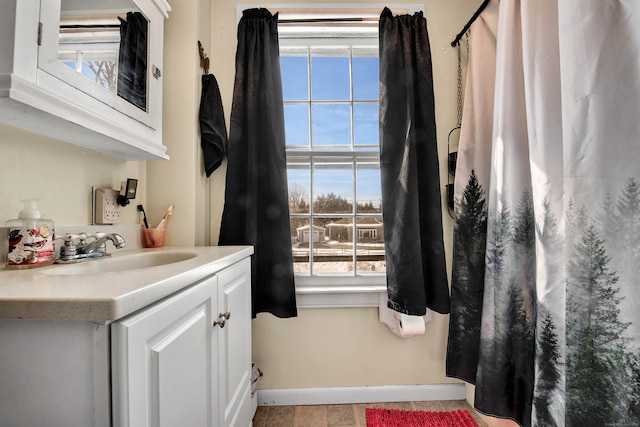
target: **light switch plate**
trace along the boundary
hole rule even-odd
[[[94,224],[102,225],[117,224],[120,220],[120,207],[117,202],[117,199],[120,193],[118,191],[108,188],[98,188],[94,190]]]

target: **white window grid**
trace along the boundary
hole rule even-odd
[[[378,56],[378,43],[377,32],[366,37],[359,33],[357,37],[345,36],[344,32],[330,36],[308,37],[304,38],[289,34],[280,38],[280,48],[281,56],[291,55],[306,56],[309,73],[308,80],[308,92],[306,100],[285,101],[285,105],[307,105],[309,127],[308,144],[304,145],[287,144],[287,168],[297,167],[310,169],[309,213],[290,213],[291,217],[308,219],[310,230],[314,227],[314,218],[351,218],[351,226],[358,238],[369,237],[378,237],[378,230],[362,230],[357,225],[358,218],[375,217],[381,218],[381,213],[367,213],[357,212],[358,199],[357,172],[359,168],[379,168],[379,141],[368,144],[355,144],[354,105],[378,105],[379,99],[361,100],[354,100],[353,85],[352,62],[354,51],[358,55]],[[317,213],[313,211],[314,189],[314,170],[319,164],[323,167],[342,166],[351,163],[353,201],[351,213]],[[331,55],[337,51],[348,52],[349,64],[350,100],[313,100],[311,95],[313,70],[311,62],[313,54]],[[312,124],[313,105],[347,105],[350,111],[350,128],[351,132],[349,145],[331,145],[331,149],[314,147]],[[358,271],[357,267],[358,255],[358,240],[353,237],[351,260],[353,268],[350,274],[340,273],[318,273],[314,271],[313,239],[309,239],[309,254],[308,258],[310,275],[297,275],[296,284],[301,285],[315,285],[330,278],[332,284],[358,285],[363,284],[383,284],[385,280],[385,273]],[[335,158],[335,163],[330,162]]]

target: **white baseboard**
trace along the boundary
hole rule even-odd
[[[390,386],[353,387],[323,388],[273,389],[262,389],[257,391],[258,405],[264,406],[335,404],[386,402],[419,401],[446,400],[465,400],[465,384],[410,385]]]

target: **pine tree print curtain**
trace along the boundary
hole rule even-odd
[[[640,295],[637,291],[640,265],[640,122],[638,115],[640,100],[640,1],[570,0],[494,0],[471,28],[469,68],[456,179],[456,213],[452,283],[452,305],[446,374],[476,384],[475,406],[484,413],[511,419],[524,426],[569,426],[640,425]],[[487,98],[486,87],[493,87],[493,94]]]

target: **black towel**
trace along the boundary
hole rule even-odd
[[[203,150],[205,171],[208,177],[219,167],[227,151],[228,140],[221,97],[219,87],[214,75],[211,74],[202,76],[202,90],[199,115],[201,132],[201,146]]]

